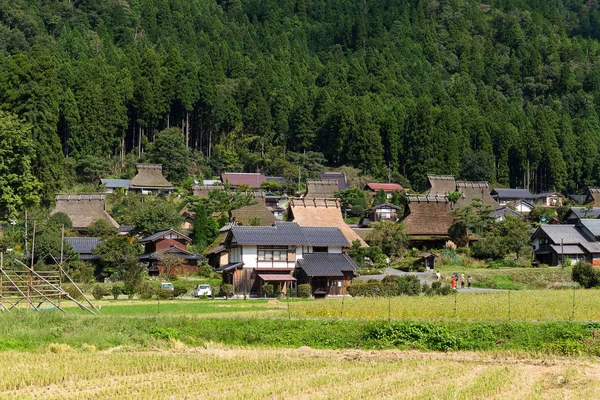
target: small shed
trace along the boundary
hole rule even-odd
[[[420,264],[424,266],[427,269],[435,269],[435,265],[437,256],[435,254],[427,252],[422,252],[424,253],[420,253],[421,261],[420,259],[421,263]]]

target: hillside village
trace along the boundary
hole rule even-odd
[[[488,182],[460,181],[449,175],[427,175],[429,189],[418,194],[398,183],[366,182],[359,187],[342,172],[322,172],[314,179],[307,179],[300,194],[285,178],[253,173],[223,172],[217,179],[197,180],[187,189],[178,188],[166,179],[161,164],[136,164],[136,174],[130,179],[100,178],[95,194],[62,193],[56,196],[55,205],[38,231],[37,249],[27,247],[27,240],[35,240],[33,231],[26,232],[23,257],[33,257],[37,263],[66,262],[92,271],[95,280],[122,280],[128,265],[139,265],[144,275],[164,280],[188,275],[217,274],[235,295],[264,296],[265,287],[283,295],[297,294],[299,285],[310,285],[310,296],[319,297],[345,294],[355,278],[362,274],[379,273],[390,267],[406,271],[432,271],[451,252],[460,252],[480,261],[499,260],[521,266],[554,266],[586,261],[596,265],[600,259],[600,189],[590,187],[585,195],[566,196],[559,192],[532,193],[524,189],[491,188]],[[63,255],[58,253],[58,223],[65,232]],[[4,242],[9,247],[16,247],[10,242],[14,226],[5,230]],[[136,210],[149,210],[143,221],[131,219]],[[44,243],[49,226],[54,226],[52,243]]]

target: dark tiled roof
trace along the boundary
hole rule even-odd
[[[592,253],[600,253],[600,243],[590,239],[576,225],[540,225],[533,234],[533,238],[541,236],[543,232],[550,240],[553,244],[558,245],[562,244],[579,245],[589,252]]]
[[[558,192],[541,192],[543,193],[539,193],[535,194],[535,197],[538,198],[557,197],[564,198],[565,196]]]
[[[129,188],[130,184],[130,180],[126,179],[101,179],[101,184],[107,187],[108,188]]]
[[[582,206],[583,207],[573,207],[569,210],[577,217],[582,218],[582,217],[589,218],[597,218],[600,214],[600,207],[594,207],[590,209],[587,208]]]
[[[273,176],[266,176],[266,180],[269,181],[274,181],[279,183],[283,185],[286,185],[287,183],[287,179],[283,177]]]
[[[600,236],[600,219],[580,219],[578,223],[577,222],[577,226],[582,226],[590,232],[594,237]]]
[[[587,195],[586,195],[573,194],[569,195],[569,198],[574,201],[581,204],[585,203],[587,196]]]
[[[316,253],[312,253],[303,255],[303,258],[297,261],[297,268],[301,269],[310,277],[316,276],[339,277],[344,276],[343,272],[352,272],[359,269],[352,259],[346,254]]]
[[[243,265],[243,263],[242,262],[238,262],[236,263],[230,263],[215,269],[216,272],[223,272],[233,270]]]
[[[494,197],[510,199],[517,199],[532,200],[536,198],[536,196],[532,194],[526,189],[521,189],[501,188],[497,188],[492,191],[492,196]]]
[[[191,242],[190,238],[178,232],[173,229],[169,229],[167,230],[161,231],[154,234],[146,237],[142,239],[140,243],[144,243],[153,241],[170,232],[174,233]]]
[[[507,207],[503,207],[494,211],[489,214],[491,217],[497,217],[495,218],[502,216],[511,215],[515,217],[522,218],[523,218],[523,215]]]
[[[288,245],[339,246],[343,247],[351,245],[338,227],[300,227],[297,223],[291,222],[277,222],[272,226],[268,227],[250,226],[235,226],[231,228],[232,234],[238,244],[247,245]]]
[[[101,243],[101,239],[97,237],[65,237],[65,242],[71,246],[75,252],[79,254],[79,258],[82,260],[93,260],[100,259],[100,257],[93,254],[93,250]]]

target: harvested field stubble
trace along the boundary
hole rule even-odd
[[[523,355],[504,353],[424,353],[412,351],[383,351],[291,349],[252,349],[209,345],[205,348],[149,352],[121,351],[86,353],[71,349],[68,356],[49,352],[35,353],[5,352],[0,367],[0,398],[85,399],[140,398],[144,399],[209,397],[218,399],[245,398],[381,398],[427,398],[567,398],[594,399],[600,397],[600,365],[597,360],[552,358],[545,360]]]

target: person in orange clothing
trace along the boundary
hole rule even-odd
[[[451,285],[452,289],[456,289],[457,284],[456,277],[454,274],[452,277]]]

